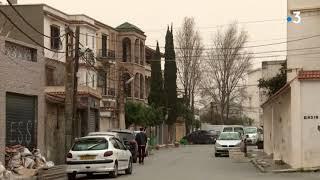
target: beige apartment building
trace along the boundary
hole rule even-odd
[[[65,35],[67,26],[74,32],[77,25],[80,27],[80,36],[81,52],[88,52],[80,60],[79,70],[77,75],[78,79],[78,84],[77,113],[78,121],[76,124],[75,137],[83,136],[93,131],[102,131],[111,128],[119,128],[119,119],[121,111],[119,111],[119,89],[121,78],[119,77],[120,71],[125,75],[125,81],[130,80],[125,89],[125,100],[132,100],[143,103],[147,103],[147,98],[149,93],[151,72],[150,60],[151,60],[155,51],[145,45],[146,36],[144,32],[136,26],[126,22],[114,28],[103,23],[86,15],[80,14],[71,15],[54,8],[45,4],[36,4],[24,5],[16,4],[15,7],[26,19],[31,24],[40,32],[49,37],[46,37],[36,32],[25,23],[13,10],[9,5],[0,5],[0,8],[22,29],[36,41],[49,49],[43,49],[37,52],[43,52],[43,67],[35,66],[31,68],[38,68],[45,73],[38,75],[44,78],[44,85],[39,89],[43,94],[37,100],[41,107],[38,109],[45,114],[37,122],[39,133],[38,143],[33,143],[41,148],[44,154],[49,159],[58,164],[63,163],[64,159],[64,150],[56,150],[56,147],[64,144],[64,128],[65,71],[66,53],[60,53],[66,50],[66,39]],[[1,36],[7,36],[14,40],[35,46],[37,45],[26,37],[1,15],[0,17],[0,24],[2,27]],[[45,133],[41,133],[43,129],[51,129]],[[25,92],[30,91],[26,89]]]
[[[102,95],[102,99],[100,105],[100,130],[106,130],[110,128],[119,128],[119,103],[117,98],[119,96],[120,70],[124,75],[124,81],[132,81],[126,86],[125,91],[126,100],[132,100],[147,104],[147,100],[150,88],[151,70],[150,60],[151,60],[155,51],[145,45],[146,36],[143,31],[134,25],[126,22],[115,28],[112,28],[96,21],[96,25],[101,27],[100,32],[97,33],[97,41],[98,61],[97,66],[100,68],[98,73],[100,79],[98,83],[99,90]]]

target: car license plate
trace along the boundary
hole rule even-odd
[[[83,156],[80,156],[80,160],[94,160],[96,156],[94,155],[87,155]]]

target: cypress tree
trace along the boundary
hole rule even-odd
[[[157,43],[156,52],[151,63],[151,85],[150,94],[148,100],[150,105],[154,105],[156,107],[162,107],[164,104],[162,98],[163,100],[163,80],[161,68],[161,55],[158,42]]]
[[[175,60],[174,42],[173,39],[173,30],[171,25],[171,32],[168,27],[166,35],[165,52],[165,60],[164,81],[165,79],[164,85],[166,96],[166,103],[168,111],[168,116],[167,123],[169,126],[170,141],[173,142],[174,138],[174,123],[176,122],[177,114],[177,86],[176,82],[177,76],[177,68]]]

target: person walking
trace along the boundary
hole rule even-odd
[[[140,130],[140,131],[136,136],[136,141],[138,145],[139,160],[139,164],[144,164],[145,151],[146,151],[147,136],[145,132],[144,131],[145,129],[141,127]]]

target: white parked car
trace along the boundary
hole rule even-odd
[[[223,155],[229,155],[229,150],[240,150],[241,144],[243,143],[240,133],[236,132],[222,132],[217,140],[215,144],[215,156],[217,157]]]
[[[76,176],[76,174],[86,174],[89,176],[95,173],[109,173],[115,179],[118,175],[118,171],[125,171],[126,174],[132,174],[132,157],[131,153],[128,149],[119,139],[114,136],[104,135],[92,135],[77,139],[76,141],[67,155],[66,161],[67,165],[67,171],[69,179],[74,179]]]

